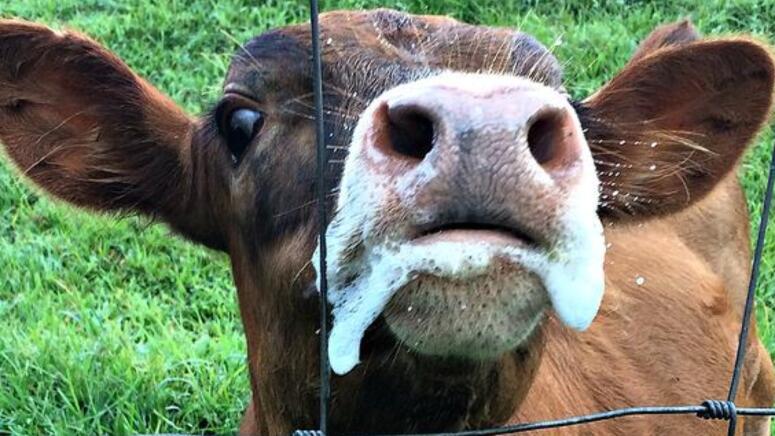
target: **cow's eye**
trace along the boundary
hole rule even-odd
[[[264,123],[264,117],[261,111],[249,106],[232,101],[225,101],[218,107],[216,116],[218,123],[220,133],[224,138],[232,154],[236,160],[239,160],[253,140],[259,133]]]

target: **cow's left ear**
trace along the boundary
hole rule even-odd
[[[688,19],[677,22],[661,25],[656,28],[641,42],[629,61],[629,65],[635,62],[659,49],[674,46],[679,46],[699,40],[701,36],[697,30]]]
[[[705,195],[734,168],[748,145],[766,122],[771,109],[775,69],[769,48],[761,43],[744,38],[691,41],[691,32],[679,31],[677,42],[649,44],[647,50],[640,51],[617,76],[591,97],[577,105],[577,110],[595,161],[601,184],[601,214],[604,218],[645,217],[670,213],[682,209]]]

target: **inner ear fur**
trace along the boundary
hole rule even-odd
[[[15,20],[0,20],[0,141],[21,172],[50,193],[75,205],[103,211],[134,211],[163,218],[175,228],[188,236],[215,247],[220,246],[219,237],[207,226],[213,227],[203,209],[194,168],[197,163],[190,149],[196,123],[173,102],[137,75],[117,57],[89,38],[74,31],[58,32],[41,25]]]
[[[752,39],[734,38],[730,39],[705,40],[664,46],[643,54],[629,63],[616,77],[577,108],[591,148],[601,182],[601,214],[610,217],[644,217],[674,212],[703,197],[734,168],[747,147],[766,121],[771,111],[774,73],[772,54],[767,46]]]

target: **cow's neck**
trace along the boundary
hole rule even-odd
[[[538,332],[523,348],[507,355],[495,362],[479,363],[448,361],[413,355],[384,335],[376,334],[363,345],[362,362],[347,376],[332,375],[333,397],[329,421],[332,429],[336,434],[375,431],[403,433],[416,432],[448,431],[499,425],[512,416],[526,394],[533,380],[543,348],[543,336]],[[304,308],[290,304],[271,304],[263,303],[240,306],[252,306],[260,315],[246,318],[255,324],[245,326],[248,337],[249,354],[257,413],[268,434],[287,434],[297,428],[317,428],[319,372],[316,305]],[[304,311],[311,315],[300,316]]]
[[[506,356],[495,362],[481,363],[454,361],[411,355],[402,347],[397,348],[391,339],[373,339],[363,347],[363,361],[349,377],[334,378],[335,401],[332,407],[333,425],[348,432],[375,431],[394,433],[447,431],[487,427],[503,424],[512,416],[529,389],[540,359],[543,340],[541,334],[536,334],[525,347]]]

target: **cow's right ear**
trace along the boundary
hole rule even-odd
[[[699,40],[687,23],[679,23],[658,29],[649,36],[633,58],[612,80],[591,96],[576,106],[585,135],[592,151],[601,185],[601,215],[608,220],[643,219],[678,212],[704,197],[733,170],[748,146],[767,120],[772,107],[775,82],[775,62],[768,45],[751,38],[740,37]]]
[[[47,191],[75,205],[103,211],[134,211],[160,217],[186,236],[215,248],[223,248],[222,238],[211,212],[200,169],[196,167],[199,162],[218,160],[192,153],[192,145],[196,130],[194,121],[174,103],[138,76],[117,57],[89,38],[74,32],[58,32],[43,26],[15,20],[0,20],[0,141],[21,172]]]

